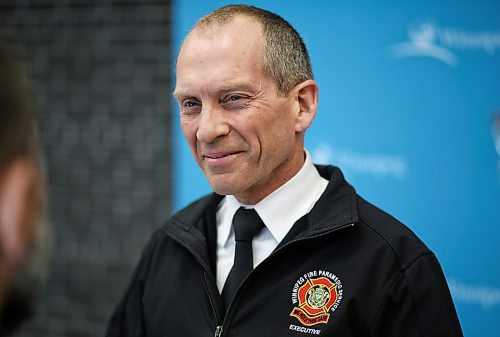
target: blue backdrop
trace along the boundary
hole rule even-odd
[[[465,334],[470,337],[500,336],[498,321],[500,317],[500,134],[500,1],[420,1],[404,2],[363,0],[359,1],[255,1],[247,2],[276,12],[289,21],[302,35],[309,49],[316,79],[320,89],[319,113],[306,138],[306,145],[315,162],[339,165],[360,194],[406,223],[436,252],[446,274]],[[178,109],[175,105],[175,139],[174,208],[178,209],[211,189],[192,158],[178,126]],[[229,1],[178,1],[174,2],[174,53],[196,19]]]

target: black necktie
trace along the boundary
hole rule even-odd
[[[252,241],[255,235],[259,233],[264,226],[264,224],[257,213],[254,209],[247,209],[240,207],[235,214],[232,223],[235,235],[235,239],[236,243],[234,263],[222,291],[222,296],[227,308],[237,290],[247,275],[253,268],[253,264]]]

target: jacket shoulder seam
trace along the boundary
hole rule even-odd
[[[399,270],[391,279],[390,286],[388,290],[384,293],[379,302],[372,317],[368,326],[368,330],[369,332],[375,321],[376,318],[382,309],[382,308],[388,297],[392,293],[394,289],[400,282],[404,282],[407,284],[411,298],[412,304],[412,309],[416,318],[418,329],[420,336],[424,336],[423,331],[421,325],[421,321],[419,317],[418,313],[416,309],[416,302],[415,297],[411,283],[408,278],[405,271],[421,258],[426,255],[433,255],[432,252],[422,254],[418,255],[404,270]]]
[[[411,297],[413,305],[412,306],[416,319],[416,321],[420,335],[420,336],[424,336],[423,331],[421,324],[421,320],[419,316],[419,314],[416,308],[416,303],[417,303],[411,282],[410,281],[406,274],[406,269],[403,275],[404,279],[408,287]],[[425,255],[427,254],[423,254],[416,258],[414,262],[415,262]]]
[[[419,258],[424,255],[433,254],[428,248],[424,246],[420,249],[416,250],[413,254],[405,258],[403,258],[398,254],[396,250],[391,243],[385,236],[380,233],[372,226],[365,221],[360,219],[359,222],[365,225],[373,231],[377,236],[381,238],[390,249],[396,260],[401,272],[403,272],[407,269]]]

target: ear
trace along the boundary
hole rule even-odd
[[[296,95],[297,102],[298,104],[299,110],[295,124],[295,131],[298,133],[303,133],[308,129],[312,122],[315,116],[317,111],[318,101],[318,86],[314,80],[307,80],[297,85],[293,90]]]
[[[22,260],[31,242],[35,227],[35,222],[40,210],[41,194],[41,188],[40,177],[37,168],[32,159],[21,158],[23,159],[16,159],[3,170],[0,173],[0,252],[5,256],[1,257],[15,264]]]

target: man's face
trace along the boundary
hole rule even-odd
[[[177,63],[177,80],[175,94],[180,106],[180,118],[182,131],[198,164],[202,169],[215,192],[226,195],[231,194],[243,203],[256,203],[293,176],[301,167],[303,160],[303,148],[301,136],[297,135],[295,125],[299,106],[293,96],[279,97],[273,79],[262,71],[263,43],[264,39],[260,24],[251,19],[243,17],[237,17],[230,22],[209,31],[194,30],[186,39],[180,51]]]

